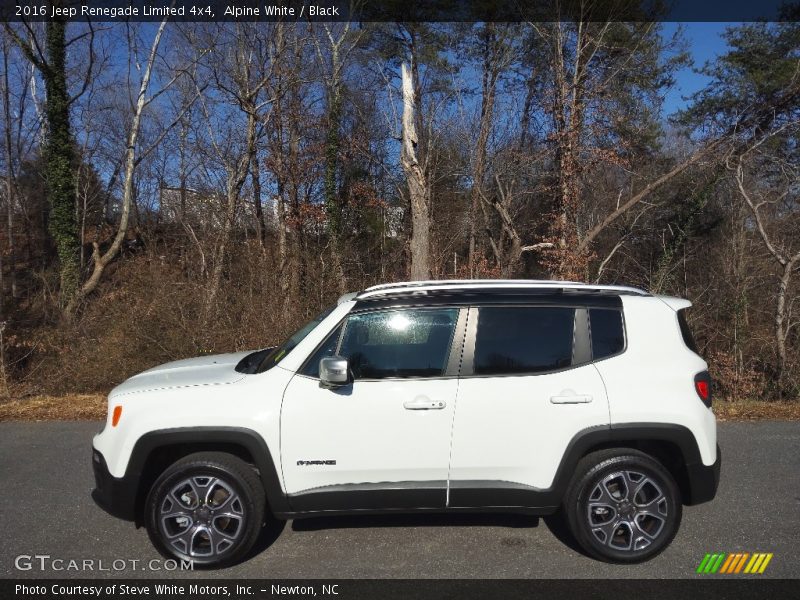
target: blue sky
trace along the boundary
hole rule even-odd
[[[696,67],[700,67],[706,62],[725,52],[726,44],[722,35],[726,28],[737,24],[728,22],[692,22],[682,23],[666,22],[663,31],[665,37],[671,36],[681,24],[684,29],[684,36],[688,44]],[[705,86],[707,82],[707,78],[700,74],[694,72],[692,68],[684,68],[676,74],[676,85],[667,94],[665,98],[664,111],[665,115],[670,115],[687,104],[682,98],[690,95]]]

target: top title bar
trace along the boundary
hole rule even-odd
[[[164,19],[185,22],[223,22],[330,21],[379,22],[537,22],[581,19],[585,21],[775,21],[800,20],[800,3],[781,0],[612,0],[438,0],[172,0],[0,0],[0,19],[7,21],[46,21],[56,19],[71,21],[160,21]]]

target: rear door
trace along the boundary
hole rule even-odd
[[[445,506],[451,430],[458,379],[457,374],[466,314],[457,308],[408,308],[352,313],[315,352],[285,390],[282,410],[281,451],[284,482],[294,511],[429,507],[440,508]],[[319,359],[335,354],[349,358],[353,383],[333,390],[320,387],[318,377]]]
[[[588,310],[581,306],[485,306],[470,309],[461,376],[457,397],[453,434],[448,507],[488,506],[541,506],[544,491],[552,485],[556,471],[571,439],[583,428],[609,424],[608,404],[602,379],[592,362],[588,336]]]

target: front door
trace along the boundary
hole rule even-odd
[[[457,376],[462,330],[458,308],[411,308],[352,313],[330,335],[291,380],[284,394],[281,421],[281,450],[284,484],[294,511],[439,507],[445,506],[451,429],[458,381]],[[319,359],[335,354],[348,358],[353,378],[352,384],[333,389],[320,388],[318,377]]]

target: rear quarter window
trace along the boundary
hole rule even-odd
[[[591,308],[590,313],[590,332],[592,351],[592,359],[597,360],[621,353],[625,347],[625,340],[624,327],[621,310],[612,309],[601,309]]]

